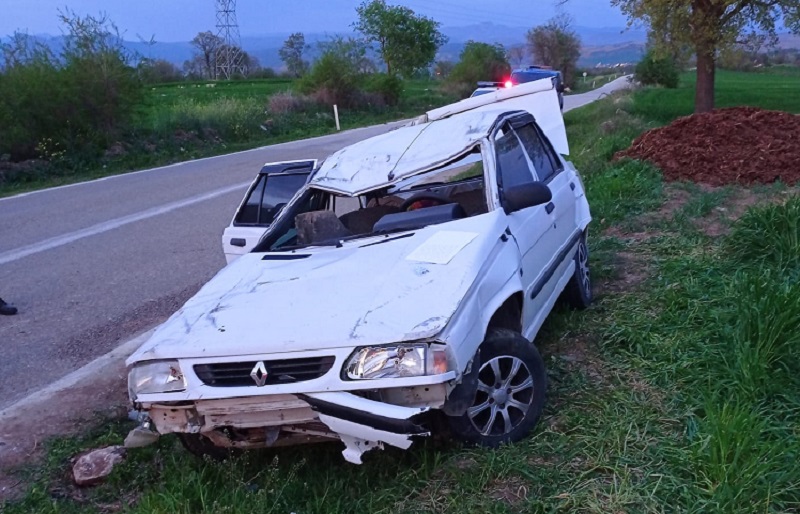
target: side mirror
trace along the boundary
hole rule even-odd
[[[552,200],[552,193],[548,186],[540,182],[532,182],[508,188],[503,191],[503,204],[505,212],[508,214],[527,208],[544,204]]]

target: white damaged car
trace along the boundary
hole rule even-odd
[[[561,156],[569,151],[555,89],[535,83],[467,100],[430,112],[410,125],[344,148],[324,161],[271,223],[253,249],[224,268],[129,357],[129,394],[142,422],[127,438],[131,447],[155,440],[158,434],[178,433],[187,448],[198,454],[224,455],[229,450],[333,440],[342,441],[346,460],[359,464],[363,453],[386,444],[407,449],[413,440],[441,430],[464,442],[492,446],[521,439],[535,427],[544,406],[547,380],[543,362],[533,341],[559,296],[578,309],[592,301],[586,233],[591,218],[581,179],[572,165]]]

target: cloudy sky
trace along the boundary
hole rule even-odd
[[[7,35],[17,30],[34,34],[60,34],[57,12],[66,6],[80,14],[97,14],[104,11],[114,21],[128,39],[135,39],[137,35],[148,39],[152,36],[158,41],[187,41],[201,30],[213,30],[215,23],[215,0],[3,0],[3,15],[0,19],[0,35]],[[346,31],[355,18],[355,8],[361,0],[238,0],[237,12],[241,35],[248,36],[276,33],[284,34],[299,31],[308,33]],[[511,26],[531,26],[541,23],[556,13],[555,0],[389,0],[393,4],[401,4],[439,21],[445,26],[462,26],[485,22]],[[621,27],[625,25],[625,18],[605,0],[570,0],[563,9],[573,16],[576,24],[589,27]]]

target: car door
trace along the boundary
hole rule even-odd
[[[572,272],[572,257],[580,232],[576,219],[575,177],[571,176],[539,127],[533,122],[515,129],[532,163],[536,177],[550,188],[553,200],[544,206],[553,228],[537,244],[533,251],[546,254],[549,259],[537,281],[532,288],[531,295],[539,296],[537,311],[531,314],[531,325],[538,328],[544,320]]]
[[[565,192],[570,192],[568,184],[565,188],[550,154],[540,151],[544,145],[543,137],[529,116],[507,124],[496,139],[496,160],[498,171],[498,183],[501,189],[530,182],[539,181],[546,183],[553,194],[552,200],[546,204],[527,208],[508,214],[509,228],[519,248],[521,259],[521,272],[525,298],[523,309],[523,334],[530,338],[537,332],[552,306],[556,285],[563,273],[563,257],[558,257],[566,243],[565,236],[567,229],[559,219],[568,217],[572,203],[574,226],[574,202],[564,198]]]
[[[316,168],[317,160],[302,160],[270,163],[265,164],[248,189],[230,224],[225,230],[222,237],[223,249],[227,263],[252,250],[283,207],[307,181],[311,173]]]

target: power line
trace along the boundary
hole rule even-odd
[[[228,80],[237,73],[243,74],[242,57],[239,29],[236,14],[236,0],[216,0],[216,17],[217,37],[223,42],[217,49],[215,57],[215,70],[217,78],[223,77]]]

